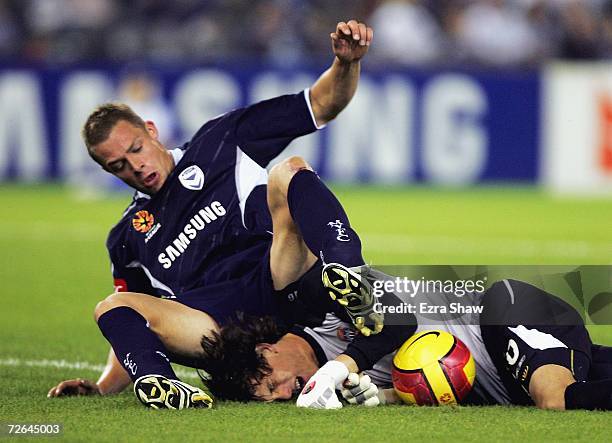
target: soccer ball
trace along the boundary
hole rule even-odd
[[[435,330],[418,332],[407,340],[397,352],[393,360],[392,377],[394,390],[405,403],[417,405],[454,405],[466,398],[473,385],[476,371],[474,360],[469,350],[463,342],[448,332]]]

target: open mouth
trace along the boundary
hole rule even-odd
[[[158,176],[157,172],[152,172],[144,178],[143,183],[146,187],[150,187],[155,184],[156,180],[157,180]]]
[[[299,376],[298,375],[295,379],[295,387],[293,393],[294,396],[299,395],[303,388],[305,384],[305,382],[303,378]]]

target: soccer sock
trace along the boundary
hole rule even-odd
[[[565,391],[565,399],[566,409],[582,409],[593,410],[595,409],[612,410],[612,379],[606,380],[594,381],[576,382],[568,386]]]
[[[349,267],[361,266],[365,263],[361,254],[361,242],[357,234],[351,227],[347,216],[339,201],[314,172],[304,169],[295,174],[289,184],[287,199],[291,216],[299,228],[304,241],[310,250],[318,257],[322,258],[325,263],[339,263]]]
[[[143,375],[156,374],[172,379],[178,379],[172,368],[168,359],[166,348],[157,336],[148,327],[145,318],[130,307],[118,307],[108,311],[99,317],[98,326],[111,345],[119,361],[126,370],[133,382]]]

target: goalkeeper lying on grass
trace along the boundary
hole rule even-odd
[[[417,314],[418,331],[430,329],[446,330],[462,340],[470,350],[476,363],[476,383],[463,404],[504,404],[533,405],[545,409],[612,409],[612,348],[593,344],[578,313],[563,301],[529,284],[514,280],[504,280],[496,283],[476,301],[483,307],[482,313],[455,318],[440,316],[432,326],[432,320]],[[388,317],[384,330],[376,336],[366,337],[356,335],[350,325],[329,314],[323,324],[314,328],[295,328],[283,335],[271,320],[259,319],[226,326],[217,335],[201,340],[206,354],[205,365],[212,378],[207,382],[211,391],[220,398],[267,401],[297,399],[297,406],[315,408],[342,408],[336,389],[349,402],[373,406],[400,401],[391,386],[392,353],[416,330],[414,325],[390,325],[394,321]]]
[[[482,313],[453,319],[441,317],[432,325],[431,319],[410,315],[396,322],[390,316],[386,326],[378,335],[367,337],[357,333],[352,325],[329,313],[321,325],[314,327],[296,327],[282,331],[271,318],[249,318],[225,325],[217,332],[207,334],[196,326],[209,321],[207,314],[172,301],[143,296],[139,297],[114,296],[113,303],[132,308],[146,318],[150,329],[175,356],[184,356],[192,365],[206,370],[211,377],[206,383],[213,394],[221,399],[272,401],[297,399],[297,406],[316,408],[342,408],[336,389],[348,402],[372,406],[399,401],[391,387],[391,360],[394,351],[417,330],[442,329],[454,334],[468,346],[476,363],[476,382],[464,404],[504,404],[533,405],[545,409],[612,409],[612,348],[593,344],[579,315],[571,306],[531,285],[516,280],[505,280],[495,284],[476,301],[483,308]],[[151,372],[140,386],[137,398],[150,406],[171,402],[171,397],[159,398],[152,394],[165,378]],[[151,390],[142,389],[144,384],[150,386]]]

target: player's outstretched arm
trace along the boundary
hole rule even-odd
[[[99,378],[97,383],[90,380],[80,378],[63,381],[50,389],[47,395],[49,397],[53,397],[83,395],[107,395],[122,392],[131,382],[130,378],[125,370],[120,364],[111,347],[106,366]]]
[[[323,73],[310,89],[310,99],[313,112],[318,126],[323,125],[336,117],[348,104],[355,93],[358,83],[360,72],[360,60],[367,52],[373,37],[373,29],[355,20],[351,20],[347,22],[338,22],[335,32],[330,34],[333,52],[335,57],[331,67]]]

